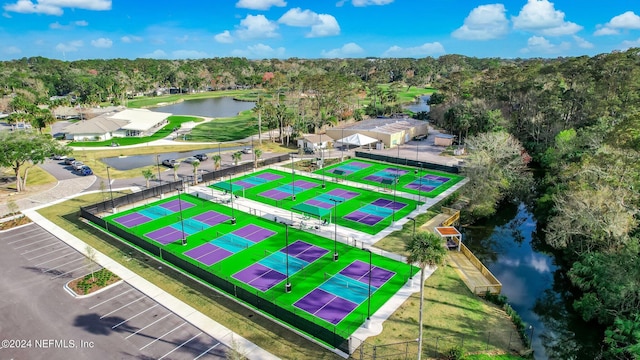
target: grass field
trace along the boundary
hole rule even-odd
[[[189,195],[182,195],[181,200],[196,205],[181,211],[182,218],[175,212],[168,215],[159,217],[137,226],[123,226],[117,221],[135,213],[139,214],[150,207],[175,201],[178,197],[172,197],[107,217],[109,228],[118,227],[160,247],[166,258],[168,252],[197,267],[213,273],[242,288],[262,298],[346,338],[360,326],[368,316],[369,306],[372,314],[405,284],[410,274],[416,272],[417,268],[410,269],[409,265],[309,233],[292,228],[286,229],[284,225],[235,210],[236,225],[227,221],[205,228],[186,237],[187,244],[183,246],[180,240],[163,245],[151,239],[149,234],[170,224],[179,224],[206,212],[211,211],[231,217],[231,208]],[[372,292],[370,305],[364,297],[352,311],[336,323],[324,320],[292,305],[329,280],[342,275],[336,275],[355,261],[359,261],[368,264],[371,259],[373,266],[393,273],[379,287]],[[233,277],[250,266],[265,260],[290,244],[299,240],[325,250],[324,255],[300,268],[295,272],[295,266],[289,266],[290,280],[292,291],[287,293],[283,282],[263,291]],[[258,226],[263,229],[273,232],[273,235],[246,248],[239,249],[231,255],[211,265],[207,265],[187,255],[195,249],[210,242],[215,245],[218,238],[249,225]],[[360,283],[341,282],[335,295],[350,291],[348,286],[357,286],[360,291],[367,287]],[[339,255],[338,261],[333,261],[334,245]]]
[[[257,134],[258,130],[258,123],[257,118],[251,110],[246,110],[234,117],[222,118],[217,118],[213,121],[198,125],[191,132],[187,137],[187,141],[202,142],[208,142],[235,141],[247,138],[252,135]]]
[[[256,201],[269,205],[303,214],[302,210],[297,209],[303,204],[319,198],[326,200],[325,205],[330,205],[323,209],[317,208],[308,210],[319,211],[318,215],[309,214],[310,219],[324,219],[332,223],[334,211],[337,213],[338,225],[357,230],[369,234],[376,234],[391,225],[393,221],[408,215],[421,203],[410,199],[395,197],[390,193],[380,193],[352,187],[331,181],[329,177],[325,182],[326,189],[322,189],[322,180],[304,176],[296,172],[293,177],[291,173],[271,169],[261,171],[233,179],[234,188],[240,186],[236,184],[266,174],[272,174],[281,178],[270,182],[256,185],[244,190],[235,190],[235,194]],[[385,212],[379,216],[383,219],[374,224],[359,222],[344,218],[360,210],[379,199],[399,203],[402,208],[394,211],[387,209],[378,209]],[[265,193],[279,187],[285,187],[293,180],[297,182],[302,181],[312,183],[316,186],[301,192],[294,189],[296,198],[293,202],[290,196],[279,200],[265,196]],[[336,203],[334,208],[328,198],[340,199],[339,196],[331,197],[323,194],[337,191],[352,191],[356,196],[344,201]],[[226,186],[226,181],[211,186],[220,188]]]
[[[342,179],[385,188],[391,192],[394,190],[417,195],[426,196],[432,198],[436,197],[463,179],[463,177],[458,175],[448,173],[422,169],[394,164],[388,164],[371,161],[358,158],[349,160],[315,171],[316,174],[323,174],[329,177]],[[384,184],[379,181],[367,178],[381,178],[375,174],[385,172],[385,169],[398,169],[405,173],[398,176],[397,184]],[[350,173],[340,174],[334,173],[335,170],[352,171],[355,169],[354,163],[369,164],[370,166]],[[448,178],[449,180],[443,183],[435,180],[429,179],[429,177],[435,177]],[[393,174],[382,174],[393,180]],[[422,190],[419,191],[416,187],[420,186]]]

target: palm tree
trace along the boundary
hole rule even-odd
[[[214,166],[214,171],[216,171],[220,168],[221,160],[221,156],[217,154],[215,155],[213,155],[212,158]]]
[[[234,153],[233,152],[232,159],[237,167],[238,164],[240,160],[241,162],[242,156],[242,152],[238,151]]]
[[[197,174],[198,168],[200,164],[200,161],[193,161],[192,163],[193,169],[194,181],[194,185],[197,185],[198,183],[198,178]]]
[[[178,170],[180,165],[179,163],[175,163],[173,167],[173,169],[174,181],[178,181]]]
[[[405,248],[410,253],[407,257],[407,264],[417,263],[421,269],[420,288],[419,323],[418,352],[418,360],[421,360],[423,339],[423,309],[424,299],[423,295],[424,291],[425,272],[427,267],[442,264],[446,256],[447,251],[443,245],[442,239],[432,232],[427,232],[419,231],[410,239]]]
[[[257,168],[257,164],[262,154],[263,153],[261,149],[255,149],[254,154],[254,168]]]
[[[149,188],[150,186],[150,180],[152,180],[156,177],[151,169],[144,169],[143,171],[142,169],[142,174],[146,181],[146,187]]]

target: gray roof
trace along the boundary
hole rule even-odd
[[[128,123],[129,121],[103,117],[97,117],[92,119],[79,121],[68,126],[63,129],[62,132],[72,134],[104,134],[116,131]]]
[[[345,126],[344,129],[370,131],[379,133],[392,134],[401,131],[410,129],[416,126],[421,126],[426,124],[425,121],[406,118],[399,119],[397,118],[378,118],[374,119],[369,119],[361,121],[351,125]]]

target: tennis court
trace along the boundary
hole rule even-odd
[[[395,212],[402,209],[408,205],[406,203],[385,199],[378,199],[365,205],[354,211],[344,216],[345,219],[361,223],[370,226],[375,225],[387,218],[394,215]]]
[[[342,189],[334,189],[332,190],[321,194],[315,197],[304,202],[304,204],[321,208],[326,209],[331,209],[335,204],[335,200],[340,203],[353,198],[359,195],[361,193]]]
[[[303,180],[295,180],[294,182],[286,184],[281,185],[275,188],[276,189],[271,189],[259,194],[260,196],[268,198],[275,200],[281,200],[300,193],[313,188],[319,186],[319,184]]]
[[[132,213],[113,219],[118,223],[124,226],[129,228],[137,226],[153,220],[153,218],[149,217],[137,212]]]
[[[249,177],[233,182],[233,184],[238,185],[246,189],[256,186],[268,183],[274,181],[276,181],[282,178],[282,176],[274,174],[267,173],[263,173],[256,176]]]
[[[338,175],[349,175],[371,166],[373,165],[367,163],[356,161],[352,161],[347,163],[344,163],[327,171]]]
[[[392,188],[411,194],[422,195],[433,198],[439,195],[462,180],[464,178],[459,175],[424,169],[420,167],[415,167],[396,165],[390,166],[389,164],[368,160],[358,159],[356,160],[352,159],[335,165],[330,166],[325,169],[316,170],[314,174],[322,174],[327,176],[376,186],[380,186],[387,189]],[[363,167],[358,171],[345,171],[353,162],[357,162],[356,166],[363,166],[360,164],[368,164],[369,166]]]

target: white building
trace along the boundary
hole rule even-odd
[[[81,120],[66,127],[62,130],[67,140],[82,141],[100,141],[109,140],[113,138],[134,137],[140,137],[152,135],[168,123],[168,117],[172,115],[170,113],[156,112],[144,109],[126,109],[126,110],[104,114],[88,120]]]

